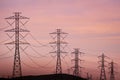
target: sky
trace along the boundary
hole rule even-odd
[[[14,27],[9,26],[4,18],[15,15],[12,13],[15,12],[22,12],[21,16],[25,16],[30,18],[28,23],[24,26],[31,32],[24,38],[33,46],[27,46],[29,47],[25,50],[29,55],[30,53],[29,57],[25,55],[25,54],[21,49],[21,56],[23,75],[37,75],[42,74],[55,73],[56,57],[52,57],[56,55],[57,54],[50,54],[48,53],[52,51],[52,49],[49,44],[49,42],[53,41],[49,34],[49,33],[54,32],[58,29],[62,29],[62,31],[68,33],[67,37],[65,39],[66,42],[68,42],[68,46],[66,48],[67,54],[63,54],[62,63],[63,72],[67,73],[67,69],[75,65],[73,61],[72,63],[70,59],[74,59],[74,57],[73,53],[71,56],[71,52],[73,52],[75,48],[79,48],[81,52],[82,52],[86,53],[79,57],[84,60],[86,60],[85,61],[81,63],[81,66],[85,67],[82,71],[83,76],[86,76],[87,71],[88,72],[93,75],[97,75],[93,77],[96,78],[94,79],[99,78],[99,74],[100,70],[98,62],[99,61],[98,56],[100,56],[103,52],[106,56],[110,57],[105,59],[109,62],[113,59],[116,64],[116,71],[120,72],[119,68],[120,66],[119,55],[120,57],[120,4],[120,0],[0,0],[0,38],[0,54],[1,54],[6,52],[10,50],[6,47],[8,46],[11,50],[11,48],[15,47],[11,45],[4,45],[4,43],[11,42],[9,41],[14,40],[14,36],[11,40],[3,30],[5,30],[13,28]],[[0,56],[0,76],[4,76],[9,75],[11,76],[12,72],[13,61],[13,57],[3,59],[5,58],[3,57],[14,56],[14,48],[12,51],[5,55]],[[40,56],[42,55],[46,55],[39,58],[39,55],[35,53],[35,52],[32,48],[39,52]],[[106,67],[106,72],[108,79],[109,77],[108,71],[109,73],[108,67]],[[46,46],[42,46],[38,42],[42,43],[44,45],[48,45]],[[119,79],[120,79],[117,74],[116,76],[118,80]],[[31,61],[31,57],[32,58],[35,62]],[[13,33],[9,33],[9,35],[13,35]],[[25,48],[25,44],[21,47]],[[22,33],[23,36],[27,33]],[[43,68],[42,69],[43,66],[48,66]],[[6,41],[5,42],[6,39],[10,39]],[[34,64],[37,63],[38,65]],[[34,40],[33,37],[32,36],[34,36]],[[36,38],[37,41],[35,41]],[[105,64],[108,65],[108,63]],[[51,63],[48,62],[50,61]],[[72,75],[72,70],[71,73]]]

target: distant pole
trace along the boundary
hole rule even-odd
[[[93,80],[93,78],[91,74],[90,76],[90,80]]]
[[[89,74],[87,72],[87,80],[89,80]]]
[[[110,65],[109,70],[110,68],[110,80],[115,80],[115,75],[114,66],[114,62],[113,61],[108,65]]]
[[[68,34],[64,32],[63,33],[61,29],[57,29],[57,31],[49,34],[54,35],[56,36],[52,38],[56,41],[54,42],[50,42],[50,43],[54,49],[57,49],[54,51],[49,53],[57,53],[57,57],[56,68],[56,74],[62,74],[62,70],[61,59],[61,53],[66,53],[68,52],[64,52],[62,48],[63,43],[64,45],[68,43],[62,41],[65,37],[62,36]]]
[[[71,68],[74,68],[73,75],[77,76],[81,76],[81,68],[83,67],[79,66],[79,62],[83,61],[80,59],[79,60],[79,55],[83,54],[85,53],[80,52],[78,48],[76,48],[75,47],[74,52],[71,53],[74,54],[75,54],[75,58],[71,60],[75,62],[74,65],[75,66]]]
[[[21,21],[19,20],[25,19],[29,19],[29,18],[22,16],[19,15],[22,13],[18,12],[13,13],[16,15],[12,16],[11,16],[7,18],[4,19],[9,20],[14,20],[14,22],[12,24],[8,22],[10,26],[11,25],[14,23],[15,25],[14,24],[15,28],[9,30],[5,30],[5,32],[14,32],[15,34],[15,41],[7,43],[5,43],[6,45],[13,44],[15,45],[15,49],[14,60],[13,71],[12,76],[15,77],[21,77],[22,75],[21,62],[20,53],[20,49],[19,51],[20,44],[29,44],[25,42],[21,42],[19,38],[20,38],[20,32],[28,32],[30,31],[20,28],[20,23],[22,24],[23,26],[22,22],[19,22]]]
[[[69,75],[70,73],[70,69],[67,69],[68,73]]]
[[[87,75],[87,80],[92,80],[92,75],[90,73],[90,76],[88,72]]]
[[[105,57],[107,57],[103,54],[100,56],[98,57],[101,58],[101,61],[98,61],[101,63],[100,68],[101,66],[100,78],[100,80],[108,80],[106,79],[105,66]]]

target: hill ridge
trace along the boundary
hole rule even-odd
[[[0,79],[1,80],[87,80],[87,79],[75,76],[67,74],[49,74],[45,75],[30,75],[16,78],[6,79]]]

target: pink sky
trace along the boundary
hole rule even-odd
[[[93,74],[97,73],[98,70],[99,72],[97,60],[98,62],[97,56],[101,55],[101,53],[103,53],[115,61],[118,65],[118,67],[120,67],[120,63],[119,59],[120,53],[120,7],[120,1],[118,0],[67,0],[0,0],[0,29],[4,27],[9,26],[8,25],[4,19],[5,18],[10,16],[14,14],[11,13],[18,11],[23,13],[21,14],[30,18],[29,22],[26,26],[40,43],[46,44],[53,40],[50,38],[49,33],[53,32],[58,28],[62,29],[65,32],[69,33],[68,38],[67,36],[66,40],[69,44],[69,49],[65,49],[69,52],[68,54],[71,58],[75,58],[69,54],[73,51],[73,48],[81,48],[79,49],[87,54],[83,55],[82,59],[86,60],[85,61],[82,65],[86,68],[82,70],[85,76],[85,72],[89,72]],[[13,58],[8,58],[10,59],[1,59],[0,62],[0,75],[11,75],[13,62]],[[49,73],[53,73],[55,69],[55,62],[53,59],[53,62],[48,67],[53,66],[53,70],[49,70],[46,72],[45,69],[41,69],[36,71],[36,69],[28,68],[28,67],[24,65],[22,66],[23,72],[24,75],[41,74],[44,70],[45,72],[44,74]],[[48,54],[47,58],[42,58],[38,59],[32,58],[40,65],[46,65],[42,63],[48,63],[52,58],[48,53],[53,49],[49,47],[41,47],[39,48],[35,48],[37,51],[44,55],[44,54]],[[25,63],[33,66],[34,67],[39,67],[33,64],[21,51],[21,56]],[[66,66],[64,61],[62,65],[64,66],[63,68],[64,72],[66,72],[65,70],[73,65],[70,61],[68,57],[65,57],[66,61],[68,62],[69,66]],[[4,31],[0,31],[0,41],[2,41],[8,38],[5,32]],[[0,48],[0,54],[5,53],[3,52],[9,51],[8,50],[5,45],[1,45]],[[38,44],[28,36],[28,37],[25,38],[32,43],[31,44],[37,45],[38,47]],[[32,55],[38,56],[36,54],[28,48],[26,51],[27,52]],[[6,56],[13,55],[14,51],[6,55],[5,55]],[[95,73],[91,72],[91,70],[95,70]],[[119,68],[117,72],[120,72]],[[2,57],[4,56],[0,56],[0,58]],[[11,28],[6,28],[8,29],[12,28],[10,27]],[[108,69],[107,72],[105,73],[108,73]],[[45,61],[47,62],[42,62]]]

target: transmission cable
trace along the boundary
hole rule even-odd
[[[34,67],[30,65],[25,63],[22,61],[21,61],[23,65],[27,66],[28,67],[36,70],[40,70],[40,71],[42,70],[38,67]],[[48,68],[44,70],[50,71],[50,69]]]
[[[41,69],[38,67],[34,67],[25,63],[23,62],[25,61],[21,61],[23,65],[24,64],[26,66],[27,66],[33,69]]]
[[[36,56],[38,57],[30,55],[31,56],[35,58],[47,57],[44,55],[42,55],[31,46],[31,45],[30,43],[30,48],[37,54],[41,57]],[[23,39],[28,43],[28,42],[24,37]]]
[[[0,56],[2,56],[6,55],[14,49],[14,48],[10,49],[9,50],[9,51],[2,54]],[[0,59],[4,59],[13,57],[14,56],[10,56],[6,57],[1,57]]]
[[[0,58],[1,59],[6,59],[14,57],[15,56],[7,56],[9,57],[4,57]]]
[[[69,68],[69,65],[63,56],[61,56],[62,58],[62,60]],[[64,60],[65,61],[63,61],[63,60]]]
[[[23,65],[24,65],[30,68],[41,71],[42,70],[38,67],[34,67],[28,64],[27,64],[22,61],[21,61]]]
[[[3,45],[3,43],[9,40],[9,38],[5,40],[0,42],[1,45]]]
[[[9,53],[9,51],[1,54],[0,55],[1,56],[3,56]]]
[[[1,28],[0,27],[0,31],[1,31],[9,27],[9,26]]]
[[[39,67],[42,67],[43,69],[43,67],[36,63],[25,51],[23,51],[28,58],[35,64]]]
[[[30,46],[31,49],[40,56],[43,57],[47,57],[44,55],[42,55],[32,47]]]
[[[36,42],[42,46],[44,46],[44,47],[48,45],[44,45],[37,40],[30,32],[29,34]]]
[[[29,53],[27,53],[21,48],[27,57],[35,64],[39,67],[44,68],[45,68],[46,65],[49,65],[47,64],[44,66],[42,66],[36,63],[28,54]],[[50,63],[50,62],[49,61],[49,63]]]
[[[34,46],[33,44],[33,47],[47,47],[48,44],[43,45],[43,44],[38,41],[29,31],[28,33],[32,38],[34,40],[39,44],[42,46]],[[29,21],[24,22],[26,23],[19,22],[23,25],[24,28],[28,30],[24,25]]]

